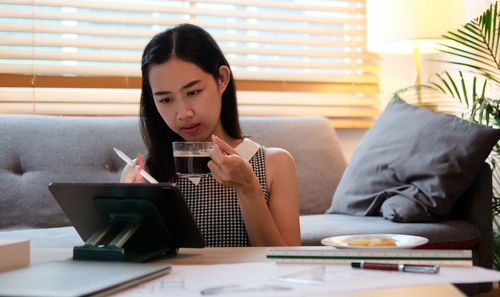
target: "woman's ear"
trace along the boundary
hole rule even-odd
[[[219,90],[222,94],[224,92],[229,82],[230,78],[230,73],[231,71],[228,66],[224,65],[221,65],[219,68],[219,75],[218,82]]]

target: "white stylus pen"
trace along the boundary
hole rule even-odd
[[[136,165],[134,161],[123,152],[120,150],[116,148],[113,148],[113,149],[122,160],[123,160],[129,165],[133,167],[137,166]],[[148,173],[142,169],[140,171],[141,176],[142,176],[148,181],[151,183],[157,183],[159,182]]]

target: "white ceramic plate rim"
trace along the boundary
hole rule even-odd
[[[339,248],[376,249],[385,248],[413,248],[424,244],[428,242],[428,239],[424,237],[418,236],[399,234],[356,234],[354,235],[347,235],[330,237],[322,239],[321,242],[323,245],[332,246]],[[368,239],[381,238],[383,237],[391,239],[395,242],[397,246],[348,246],[347,243],[348,241],[356,239]]]

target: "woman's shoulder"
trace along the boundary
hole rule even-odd
[[[286,150],[282,148],[274,147],[265,147],[266,161],[267,164],[273,166],[279,166],[279,167],[287,165],[289,166],[294,164],[294,160],[292,155]]]
[[[286,150],[282,148],[276,147],[264,147],[265,151],[267,155],[287,155],[291,156],[291,154]]]
[[[291,154],[286,150],[281,148],[271,147],[266,147],[265,150],[266,176],[267,180],[266,181],[268,189],[272,189],[276,185],[286,184],[288,186],[292,185],[297,182],[295,162]]]
[[[275,147],[268,147],[262,146],[256,142],[248,138],[244,138],[241,144],[237,147],[237,151],[239,152],[241,156],[248,159],[256,153],[259,149],[263,149],[265,153],[266,166],[272,166],[276,164],[285,163],[285,164],[289,163],[294,164],[294,160],[291,154],[286,150],[281,148]]]

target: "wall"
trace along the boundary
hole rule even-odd
[[[380,83],[380,93],[381,109],[384,108],[391,98],[392,94],[399,89],[412,85],[415,80],[415,66],[412,54],[404,55],[398,55],[380,54],[380,60],[381,72],[379,73]],[[345,157],[349,161],[354,150],[368,129],[338,129],[337,132]],[[494,0],[466,0],[466,22],[478,16],[489,7],[490,3],[494,3]],[[431,61],[433,59],[439,58],[441,54],[426,54],[422,56],[422,81],[425,82],[428,76],[433,73],[441,71],[443,66],[442,64]]]

